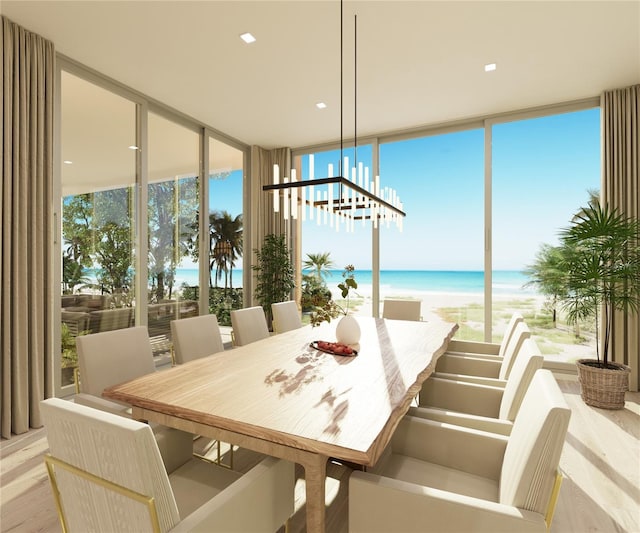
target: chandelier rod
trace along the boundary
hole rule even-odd
[[[340,159],[338,168],[340,176],[344,176],[343,167],[343,150],[344,146],[343,137],[343,121],[344,123],[343,114],[343,0],[341,0],[340,3]]]
[[[354,166],[357,168],[358,161],[357,156],[357,14],[354,14]]]

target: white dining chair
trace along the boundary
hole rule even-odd
[[[467,355],[477,357],[500,358],[504,357],[505,352],[512,335],[513,335],[518,324],[524,322],[524,317],[520,312],[516,311],[511,316],[503,334],[503,337],[500,343],[496,343],[453,339],[449,342],[446,354]]]
[[[74,402],[126,417],[131,417],[131,407],[125,404],[103,398],[102,393],[105,388],[128,381],[155,371],[151,345],[146,326],[134,327],[76,337],[80,379],[80,392],[74,396]],[[167,471],[172,472],[191,458],[193,450],[193,435],[157,424],[151,424],[159,446]]]
[[[200,316],[174,320],[170,324],[172,336],[174,360],[175,364],[181,364],[224,351],[224,346],[216,314],[209,314]],[[214,461],[221,466],[227,466],[223,462],[221,442],[215,439],[209,439],[203,447],[203,452],[194,455],[200,458],[208,458],[212,447],[216,446],[217,454]],[[229,468],[233,468],[234,448],[230,444],[227,464]],[[199,435],[194,435],[194,441],[205,438]]]
[[[174,320],[170,323],[174,353],[176,365],[220,352],[224,350],[224,346],[216,314],[209,314],[200,316]]]
[[[418,407],[409,407],[408,415],[431,419],[440,422],[508,435],[517,416],[523,400],[537,371],[543,367],[543,357],[534,339],[526,339],[523,344],[522,351],[515,362],[504,387],[472,383],[431,377],[425,381],[419,394]]]
[[[366,472],[353,471],[349,480],[349,532],[354,533],[379,533],[392,531],[449,533],[468,531],[487,533],[501,531],[548,533],[562,478],[558,470],[560,456],[566,436],[571,412],[555,380],[548,370],[539,370],[524,399],[509,436],[499,435],[411,416],[404,417],[399,424],[389,445],[376,465]]]
[[[134,532],[196,532],[224,533],[245,531],[271,533],[287,521],[294,511],[294,464],[269,456],[244,475],[198,459],[192,459],[170,474],[164,469],[157,445],[150,428],[146,424],[57,398],[51,398],[40,403],[50,452],[45,460],[63,531],[70,533],[90,531]]]
[[[506,380],[525,340],[531,337],[531,332],[525,322],[519,322],[515,327],[513,332],[505,349],[503,357],[486,357],[482,356],[444,353],[436,362],[436,371],[432,376],[449,379],[471,381],[475,383],[485,383],[492,384],[492,379]],[[489,381],[483,380],[490,377]]]
[[[383,308],[383,318],[402,320],[421,321],[421,307],[422,301],[415,299],[385,298]]]
[[[301,314],[295,301],[285,301],[271,304],[273,322],[273,329],[276,334],[300,328],[302,325]]]
[[[233,310],[230,312],[232,327],[232,332],[233,342],[235,346],[242,346],[269,337],[269,331],[264,311],[261,306],[257,306],[246,308]]]

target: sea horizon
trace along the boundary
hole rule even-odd
[[[472,270],[414,270],[391,269],[380,271],[380,290],[384,292],[403,291],[450,293],[480,294],[484,293],[484,272]],[[494,294],[539,295],[534,287],[523,287],[530,280],[521,270],[494,270],[492,284]],[[194,268],[176,269],[176,286],[180,287],[185,283],[189,286],[198,285],[198,270]],[[365,292],[369,292],[372,285],[372,270],[357,270],[353,273],[359,286]],[[330,290],[337,290],[337,286],[342,280],[343,269],[333,269],[328,271],[325,281]],[[242,269],[233,269],[233,287],[242,288]],[[224,277],[218,283],[219,287],[224,285]],[[307,274],[312,272],[309,270],[302,271]]]
[[[384,293],[401,293],[422,292],[468,294],[484,294],[484,271],[468,270],[418,270],[390,269],[380,271],[380,291]],[[492,284],[494,294],[506,295],[535,296],[540,294],[532,287],[523,287],[530,280],[521,270],[494,270]],[[174,287],[179,289],[184,285],[199,286],[198,268],[177,268]],[[365,294],[372,292],[372,270],[355,270],[354,275],[360,289]],[[337,286],[342,280],[343,269],[333,269],[328,271],[324,279],[329,289],[337,293]],[[242,288],[243,269],[233,269],[233,288]],[[95,281],[97,269],[88,269],[87,275],[91,281]],[[224,286],[224,275],[218,282],[218,286]],[[303,270],[304,274],[310,274],[311,270]]]

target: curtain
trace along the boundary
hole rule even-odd
[[[2,224],[0,235],[0,342],[1,350],[0,373],[1,389],[0,406],[1,436],[5,438],[25,432],[31,427],[42,427],[38,401],[52,395],[52,379],[49,312],[51,297],[50,267],[51,255],[51,236],[50,219],[52,207],[53,159],[53,91],[55,54],[53,44],[15,24],[2,16],[2,48],[2,125],[0,141],[2,145],[2,184],[0,200],[0,217]]]
[[[602,195],[603,201],[629,217],[638,219],[640,215],[640,84],[631,87],[604,92],[601,97],[603,143],[602,163],[603,167],[602,178]],[[611,342],[613,360],[631,366],[630,389],[637,392],[640,379],[640,318],[638,314],[617,312],[614,316],[613,331]]]
[[[280,207],[280,213],[273,213],[273,193],[261,190],[264,185],[273,183],[273,165],[278,164],[280,168],[280,177],[289,176],[291,167],[291,150],[287,148],[282,148],[267,150],[254,145],[251,150],[251,218],[250,225],[245,223],[245,227],[251,227],[251,249],[252,265],[257,261],[253,250],[262,246],[265,236],[269,234],[285,234],[288,245],[292,249],[292,224],[286,224],[282,215],[282,201]],[[252,276],[251,305],[258,305],[253,296],[253,288],[255,281]]]

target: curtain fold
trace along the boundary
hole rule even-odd
[[[1,389],[0,420],[0,434],[4,438],[25,432],[31,427],[42,427],[38,401],[53,394],[49,315],[51,296],[50,266],[51,256],[51,226],[53,167],[53,97],[55,54],[53,43],[13,23],[3,15],[2,30],[2,125],[0,141],[2,145],[2,184],[0,204],[2,227],[0,234],[0,345],[1,349],[0,372]]]
[[[640,84],[631,87],[604,92],[601,97],[603,147],[602,160],[602,200],[629,217],[640,218]],[[616,312],[614,316],[613,331],[611,342],[612,360],[631,366],[630,389],[637,392],[640,379],[640,316],[635,313]]]
[[[285,234],[288,245],[291,249],[291,224],[286,224],[282,216],[282,204],[280,213],[273,213],[273,194],[262,190],[262,186],[273,183],[273,164],[279,164],[281,176],[288,176],[291,168],[291,148],[280,148],[269,150],[256,146],[251,147],[251,224],[244,227],[251,227],[251,251],[252,265],[257,261],[253,250],[262,246],[265,236],[269,234]],[[251,305],[258,305],[253,296],[254,277],[252,274]]]

